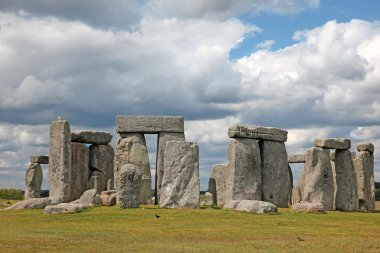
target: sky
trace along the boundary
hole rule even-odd
[[[70,0],[62,1],[40,0],[0,0],[0,188],[24,188],[24,178],[30,155],[48,155],[49,125],[58,117],[68,120],[72,130],[82,129],[108,131],[115,134],[116,115],[184,115],[186,140],[199,143],[201,189],[206,190],[212,164],[227,163],[228,140],[227,129],[234,124],[250,124],[280,128],[288,131],[287,150],[288,154],[304,152],[313,147],[314,138],[344,137],[352,140],[352,152],[358,142],[372,142],[375,146],[375,179],[380,182],[380,157],[377,152],[380,148],[380,1],[372,0],[242,0],[238,1],[222,0],[132,0],[128,1],[106,0]],[[155,166],[156,136],[148,134],[147,139],[152,172]],[[295,184],[303,165],[292,166]],[[47,189],[47,166],[44,166],[43,189]]]

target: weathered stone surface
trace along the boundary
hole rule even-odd
[[[303,171],[299,185],[302,199],[302,202],[320,202],[323,206],[325,211],[333,210],[334,190],[333,181],[332,170],[330,162],[330,158],[329,149],[315,148],[309,149],[306,154],[305,165],[304,171]]]
[[[113,137],[111,133],[98,131],[84,130],[76,130],[71,133],[71,141],[74,142],[84,143],[91,144],[106,145],[110,143]]]
[[[318,202],[304,202],[300,203],[296,203],[296,204],[292,206],[293,211],[298,212],[302,212],[313,213],[317,212],[320,213],[324,213],[324,207],[322,203]]]
[[[100,172],[99,176],[101,176],[99,190],[103,191],[107,189],[108,180],[114,180],[114,152],[113,148],[109,145],[91,145],[89,149],[90,155],[89,166],[91,171],[96,171]]]
[[[40,155],[42,156],[31,156],[30,158],[30,162],[33,163],[45,164],[49,164],[49,156],[44,156]]]
[[[214,194],[214,192],[212,192],[215,196],[217,200],[216,204],[222,206],[225,204],[226,192],[226,184],[228,169],[228,165],[221,164],[219,165],[213,165],[212,168],[211,175],[210,179],[214,181],[215,181],[215,186],[216,190]],[[209,189],[214,189],[210,187],[210,185],[209,184]]]
[[[158,134],[158,141],[157,150],[156,165],[157,169],[156,170],[156,180],[155,184],[156,194],[156,198],[155,200],[157,205],[159,202],[160,192],[161,190],[162,180],[164,173],[164,156],[165,152],[166,144],[169,141],[185,141],[185,137],[184,133],[174,133],[162,132]]]
[[[116,205],[116,191],[114,190],[110,191],[105,191],[101,192],[100,197],[102,201],[103,206],[112,206]]]
[[[335,157],[336,184],[337,188],[335,202],[336,210],[347,211],[357,211],[359,202],[358,201],[356,176],[353,161],[349,150],[336,150]]]
[[[297,186],[293,186],[292,193],[292,199],[291,203],[293,207],[296,203],[300,203],[301,202],[301,198],[300,187],[296,185]]]
[[[171,132],[177,132],[184,133],[184,121],[183,117],[179,116],[116,116],[116,133],[148,133]]]
[[[70,197],[69,201],[71,201],[80,198],[83,192],[87,191],[87,186],[89,174],[89,148],[85,144],[79,143],[72,143],[71,146],[72,155],[71,172],[71,184]]]
[[[121,168],[120,175],[120,181],[117,188],[118,203],[119,203],[121,208],[138,208],[140,202],[139,197],[140,199],[141,193],[140,195],[141,187],[142,175],[138,167],[132,164],[126,164]]]
[[[217,205],[217,198],[216,183],[215,179],[210,177],[209,179],[208,186],[208,191],[212,196],[212,203],[213,205]]]
[[[259,145],[256,140],[239,138],[230,140],[228,153],[229,161],[226,184],[226,188],[225,203],[236,200],[261,200],[262,196],[262,181],[261,162]]]
[[[326,139],[315,139],[314,142],[315,147],[325,148],[332,149],[350,149],[351,147],[351,141],[350,139],[338,138],[328,138]]]
[[[330,160],[333,162],[335,162],[335,151],[330,151]],[[350,154],[352,159],[355,159],[356,155],[356,153],[355,152],[351,152]]]
[[[205,205],[213,205],[213,194],[209,192],[206,192],[205,195]]]
[[[61,203],[57,205],[52,205],[46,206],[44,210],[44,214],[51,214],[68,213],[78,213],[86,207],[83,206],[78,204],[68,203]]]
[[[374,188],[375,190],[374,179],[374,158],[373,154],[368,151],[360,151],[355,160],[354,159],[355,164],[355,168],[357,184],[358,193],[359,209],[361,211],[368,211],[370,212],[375,211],[375,195]]]
[[[292,189],[292,178],[289,171],[288,158],[284,142],[268,141],[260,141],[259,143],[261,156],[262,178],[263,189],[262,192],[262,200],[272,203],[278,207],[288,207],[288,203],[290,202],[290,198]]]
[[[372,154],[373,152],[374,154],[374,145],[371,143],[358,143],[356,146],[356,147],[359,152],[362,151],[367,151]]]
[[[25,182],[25,199],[35,198],[39,198],[41,193],[41,186],[43,178],[43,175],[41,165],[38,163],[30,163],[26,171]]]
[[[46,198],[34,198],[18,202],[15,204],[5,209],[6,210],[12,210],[31,209],[42,209],[49,205],[54,205],[59,203],[62,201],[58,198],[52,197],[48,197]]]
[[[67,202],[70,200],[71,182],[71,159],[71,139],[70,126],[68,121],[59,119],[53,122],[52,123],[50,129],[49,157],[49,197],[55,197],[60,198],[63,202]]]
[[[333,180],[334,191],[333,204],[333,210],[336,210],[336,195],[337,189],[336,178],[335,161],[335,151],[334,154],[334,160],[331,160],[330,162],[332,170]],[[330,155],[330,160],[331,158],[331,153]]]
[[[164,160],[164,172],[159,203],[161,207],[172,208],[199,208],[200,187],[199,174],[199,152],[198,145],[192,142],[178,141],[168,141],[166,145]]]
[[[289,155],[288,156],[288,163],[305,163],[305,154],[291,154]]]
[[[103,178],[103,174],[100,172],[96,171],[92,171],[90,175],[90,178],[87,185],[88,186],[87,188],[88,190],[93,189],[94,189],[99,193],[104,190],[102,186],[104,185]]]
[[[107,191],[114,190],[114,180],[112,179],[108,179],[107,184]]]
[[[228,134],[230,138],[248,138],[262,140],[269,140],[282,142],[286,142],[287,140],[287,131],[280,129],[276,128],[266,127],[251,125],[247,126],[235,125],[228,129]]]
[[[102,202],[96,190],[94,189],[90,189],[92,190],[88,190],[83,193],[78,202],[80,204],[84,206],[91,206],[96,205],[94,206],[102,205]]]
[[[115,155],[114,176],[116,189],[118,186],[120,178],[119,173],[122,166],[127,163],[135,165],[142,174],[142,179],[140,193],[140,204],[145,204],[150,203],[151,197],[151,177],[150,166],[146,144],[145,138],[143,134],[137,133],[128,133],[124,134],[118,134],[117,139]]]
[[[235,209],[242,200],[226,200],[226,201],[223,207],[225,209]]]
[[[272,203],[262,201],[254,200],[243,200],[239,202],[235,209],[239,211],[251,212],[260,213],[276,213],[277,211],[277,207]]]

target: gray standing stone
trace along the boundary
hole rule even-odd
[[[141,189],[141,181],[142,175],[138,167],[132,164],[126,164],[121,168],[120,175],[120,180],[117,189],[118,202],[121,208],[138,208],[140,200],[139,199],[141,195],[140,193]]]
[[[274,204],[278,207],[288,207],[289,202],[292,189],[292,179],[289,170],[288,162],[288,158],[284,142],[268,141],[259,141],[261,155],[263,194],[263,200]]]
[[[98,192],[96,193],[100,193],[102,190],[103,192],[103,184],[104,186],[103,176],[101,172],[96,171],[92,171],[90,175],[90,178],[87,185],[87,190],[95,189]]]
[[[68,121],[59,119],[53,122],[52,123],[50,129],[49,157],[49,197],[56,197],[60,198],[63,202],[67,202],[70,200],[71,180],[71,159],[71,139],[70,126]]]
[[[168,141],[166,145],[164,161],[164,173],[159,202],[161,207],[174,208],[199,208],[200,187],[199,174],[199,152],[198,145],[192,142],[178,141]]]
[[[212,196],[212,203],[213,205],[217,205],[217,196],[216,183],[215,179],[210,177],[209,179],[208,186],[208,191]]]
[[[211,175],[210,179],[214,181],[215,181],[215,186],[216,190],[215,195],[217,199],[217,203],[215,204],[222,206],[225,204],[226,194],[226,184],[228,168],[228,165],[220,164],[222,165],[213,165],[212,168]]]
[[[332,160],[330,161],[332,169],[333,181],[334,191],[333,210],[336,210],[336,194],[337,190],[336,177],[335,160],[335,152],[333,152],[334,156],[334,160]],[[331,152],[330,154],[330,160],[331,158]]]
[[[226,184],[226,193],[225,202],[240,200],[262,200],[262,181],[261,162],[259,145],[255,139],[237,138],[230,141],[228,153],[229,161]]]
[[[296,185],[297,186],[293,186],[292,193],[292,199],[291,203],[293,207],[296,203],[300,203],[301,202],[301,198],[300,187]]]
[[[142,178],[140,194],[140,204],[145,204],[150,203],[151,199],[151,176],[149,158],[144,135],[139,133],[128,133],[124,134],[118,134],[117,139],[115,154],[115,167],[114,173],[115,185],[117,189],[120,179],[119,173],[122,166],[128,163],[136,166],[142,174]]]
[[[336,183],[337,188],[335,200],[335,205],[337,210],[346,211],[357,211],[359,202],[358,203],[357,186],[355,171],[353,162],[351,156],[351,152],[348,150],[336,150],[335,157]]]
[[[49,156],[44,156],[40,155],[42,156],[31,156],[30,158],[30,162],[33,163],[45,164],[49,164]]]
[[[26,171],[25,182],[25,199],[36,198],[40,198],[41,190],[41,186],[43,178],[43,175],[41,165],[38,163],[30,163]]]
[[[72,169],[71,174],[71,180],[70,201],[78,199],[87,189],[87,186],[89,174],[89,148],[85,144],[79,143],[71,143],[72,158],[71,169]]]
[[[272,203],[262,201],[254,200],[243,200],[239,202],[235,209],[239,211],[251,212],[258,213],[276,213],[277,211],[277,207]]]
[[[362,150],[358,154],[355,160],[355,168],[357,184],[358,192],[359,206],[359,210],[372,212],[375,211],[375,195],[374,188],[375,190],[374,179],[374,158],[373,154],[367,151]]]
[[[116,133],[148,133],[171,132],[175,132],[184,133],[184,121],[183,117],[179,116],[116,116]]]
[[[329,138],[327,139],[315,139],[314,142],[315,147],[325,148],[334,149],[350,149],[351,147],[351,141],[350,139],[340,138]]]
[[[100,190],[103,191],[107,189],[107,186],[108,180],[113,180],[114,178],[114,152],[113,148],[109,145],[91,145],[89,149],[90,151],[90,158],[89,162],[90,170],[93,171],[97,171],[101,173],[100,175],[97,175],[102,177],[101,179],[102,183],[100,186]]]
[[[330,156],[329,149],[315,148],[309,149],[306,154],[305,165],[304,171],[302,176],[303,178],[300,182],[299,186],[301,191],[302,202],[320,202],[323,206],[325,211],[333,210],[334,190],[333,181],[332,170],[330,162]]]
[[[245,126],[238,125],[234,125],[228,129],[228,134],[230,138],[249,138],[261,140],[269,140],[282,142],[286,142],[287,140],[287,131],[281,129],[269,127],[265,127],[253,125]]]
[[[71,133],[71,141],[73,142],[77,142],[91,144],[106,145],[110,143],[112,139],[112,134],[107,132],[94,131],[88,130],[76,130]]]
[[[107,182],[107,191],[114,190],[114,183],[113,179],[109,179]]]
[[[156,162],[156,183],[155,181],[156,196],[155,200],[157,205],[159,202],[160,192],[161,190],[162,180],[164,173],[164,156],[165,152],[166,144],[169,141],[185,141],[185,137],[184,133],[178,133],[160,132],[158,135],[157,153]]]

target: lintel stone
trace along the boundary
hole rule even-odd
[[[49,156],[45,156],[41,155],[42,156],[31,156],[30,158],[30,162],[32,163],[45,164],[49,164]]]
[[[351,140],[346,138],[329,138],[325,139],[315,139],[314,142],[315,147],[325,148],[332,149],[341,149],[339,150],[350,149],[351,147]]]
[[[120,116],[120,115],[116,117],[116,133],[156,133],[163,132],[184,133],[184,120],[182,116]]]
[[[269,127],[265,127],[253,125],[246,126],[238,125],[234,125],[228,129],[228,134],[230,138],[248,138],[262,140],[268,140],[282,142],[286,142],[287,140],[287,131],[281,129]]]
[[[288,155],[288,163],[305,163],[305,155],[307,154],[292,154]]]
[[[86,130],[76,130],[71,132],[71,140],[72,142],[76,142],[92,144],[106,145],[110,143],[113,137],[111,133],[98,131]]]
[[[356,147],[359,152],[362,151],[367,151],[371,153],[374,153],[374,145],[371,143],[360,143],[356,145]]]

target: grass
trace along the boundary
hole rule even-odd
[[[271,215],[261,215],[221,209],[178,210],[170,209],[161,209],[155,206],[147,206],[137,209],[123,209],[115,207],[98,207],[75,214],[44,215],[42,210],[0,211],[0,252],[380,252],[380,212],[372,213],[357,213],[329,212],[325,214],[304,214],[294,213],[287,209],[279,209],[279,214]],[[155,218],[155,214],[160,214],[160,218]]]

